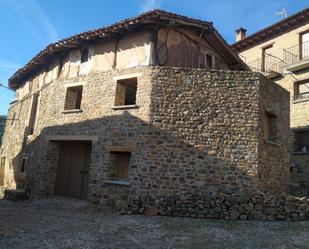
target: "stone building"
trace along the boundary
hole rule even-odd
[[[210,22],[197,20],[159,10],[154,10],[106,27],[76,35],[48,46],[9,79],[9,86],[16,91],[16,96],[10,107],[1,150],[1,169],[4,173],[3,184],[6,188],[26,188],[32,196],[60,195],[86,199],[95,203],[112,204],[119,200],[129,201],[139,196],[162,196],[189,191],[207,192],[212,191],[244,192],[259,189],[276,192],[287,191],[289,172],[289,92],[268,80],[262,75],[251,71],[231,49]]]
[[[309,96],[309,8],[307,8],[249,36],[245,35],[246,31],[243,27],[238,30],[235,38],[239,40],[232,46],[252,70],[263,74],[290,92],[290,106],[291,114],[290,123],[293,139],[291,172],[291,190],[293,194],[309,195]]]

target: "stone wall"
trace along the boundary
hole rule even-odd
[[[141,197],[134,199],[129,205],[120,201],[116,205],[115,209],[123,214],[140,214],[153,215],[172,216],[198,218],[210,218],[230,220],[258,220],[265,221],[279,220],[294,221],[309,220],[309,199],[285,195],[276,196],[258,191],[247,195],[240,195],[228,193],[222,193],[210,192],[204,195],[197,193],[184,193],[172,196],[167,196],[155,198]]]
[[[28,126],[31,101],[31,95],[15,103],[10,107],[9,118],[16,112],[19,120],[12,126],[7,124],[1,153],[7,156],[10,166],[6,171],[7,185],[17,182],[25,183],[33,196],[44,196],[53,194],[61,140],[87,140],[92,141],[88,191],[88,200],[97,203],[114,205],[117,200],[130,201],[140,196],[149,196],[153,198],[160,196],[170,196],[184,191],[195,190],[205,193],[212,191],[235,193],[254,191],[259,188],[270,190],[276,193],[286,190],[287,182],[289,153],[284,153],[289,145],[285,143],[288,116],[288,107],[279,111],[278,106],[286,106],[288,102],[288,94],[281,88],[255,73],[230,71],[208,71],[201,69],[188,69],[157,67],[138,67],[91,74],[63,80],[59,79],[39,89],[40,98],[34,135],[28,136]],[[119,150],[132,152],[129,181],[125,184],[118,182],[110,183],[110,152]],[[128,109],[115,108],[116,83],[119,78],[137,77],[138,85],[137,90],[136,105]],[[263,140],[263,117],[265,109],[277,110],[278,127],[281,132],[278,135],[280,143],[273,145],[266,145]],[[82,83],[83,89],[81,109],[70,112],[64,111],[66,87]],[[20,161],[21,157],[27,157],[27,165],[25,174],[20,173]],[[270,168],[276,175],[266,174]],[[268,152],[272,160],[265,157]]]

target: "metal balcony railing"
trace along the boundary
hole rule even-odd
[[[265,56],[264,58],[260,58],[251,62],[247,63],[247,64],[251,69],[252,71],[259,72],[266,76],[269,76],[272,72],[281,73],[283,69],[284,64],[285,64],[281,59],[270,54],[265,54]]]
[[[285,49],[283,49],[283,61],[287,64],[292,64],[304,59],[309,59],[309,41],[308,41],[301,44]]]

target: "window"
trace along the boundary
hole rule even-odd
[[[267,61],[271,58],[267,55],[270,55],[270,50],[273,46],[272,44],[262,48],[262,60],[261,69],[263,72],[267,71],[268,68],[270,63]]]
[[[23,156],[21,159],[20,166],[20,172],[21,174],[25,174],[27,165],[28,163],[28,157]]]
[[[206,54],[206,57],[207,69],[209,69],[209,70],[213,68],[213,64],[212,59],[213,61],[213,56],[209,54]]]
[[[73,110],[80,109],[81,107],[82,95],[83,87],[82,85],[78,85],[80,86],[68,87],[66,93],[65,105],[64,109],[67,110]]]
[[[38,106],[39,100],[39,94],[35,94],[33,95],[31,111],[30,115],[29,124],[29,135],[32,135],[34,133],[35,125],[37,117]]]
[[[81,51],[81,63],[87,62],[89,58],[89,48],[87,47],[88,48],[83,48]]]
[[[112,180],[128,180],[129,176],[129,166],[131,158],[131,152],[117,152],[114,151],[110,152],[110,168],[111,166],[110,176]]]
[[[136,104],[137,84],[137,78],[131,78],[127,79],[119,80],[118,79],[116,89],[115,106],[131,105],[135,105]]]
[[[305,59],[309,57],[309,31],[305,31],[307,32],[300,33],[300,59]]]
[[[277,116],[269,112],[265,112],[264,121],[264,137],[267,141],[276,142],[277,142]]]
[[[64,59],[62,56],[59,60],[58,67],[57,78],[59,78],[61,74],[64,64]]]
[[[298,131],[294,132],[294,151],[297,152],[309,152],[309,130],[305,131]]]
[[[307,80],[299,81],[294,83],[294,100],[298,99],[309,98],[309,79],[305,79]]]

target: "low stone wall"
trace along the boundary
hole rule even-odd
[[[240,195],[221,193],[210,193],[206,195],[194,194],[180,194],[176,196],[164,197],[153,199],[154,198],[145,197],[133,200],[126,208],[126,212],[123,205],[121,210],[128,214],[142,214],[151,215],[174,216],[182,217],[205,218],[211,218],[231,220],[281,220],[292,221],[309,220],[309,199],[304,197],[300,198],[293,196],[283,194],[278,197],[260,192],[256,192],[251,195]]]

